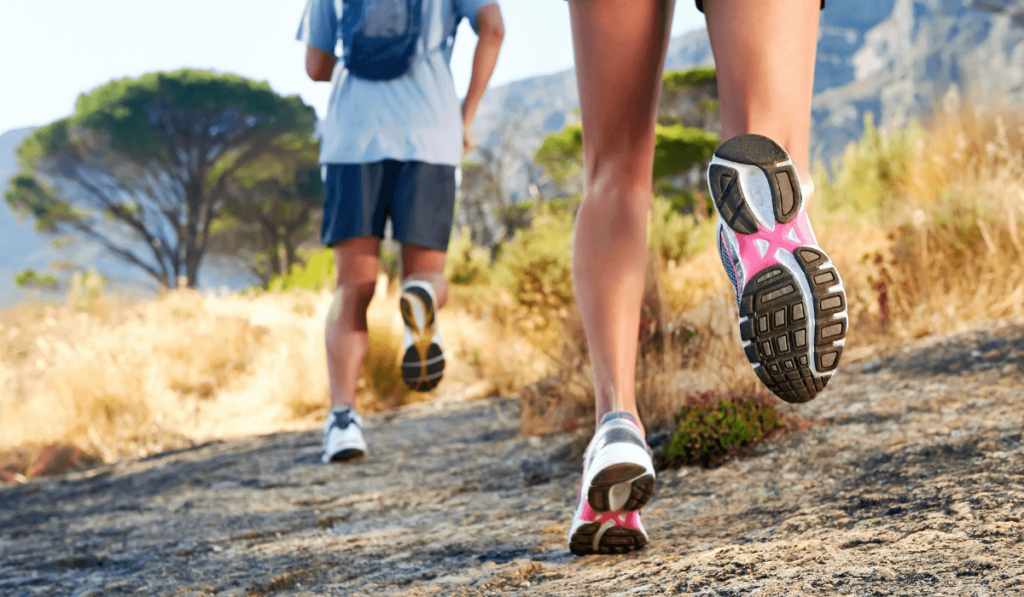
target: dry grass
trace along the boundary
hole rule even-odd
[[[124,456],[137,457],[206,440],[307,428],[319,425],[328,408],[328,388],[323,337],[324,321],[331,297],[327,292],[300,291],[254,296],[208,296],[182,289],[148,301],[132,301],[103,294],[84,305],[69,300],[69,306],[25,304],[0,314],[0,450],[38,448],[56,442],[75,445],[108,461]],[[382,276],[368,315],[372,331],[370,350],[359,385],[358,405],[364,414],[439,397],[465,398],[509,391],[521,379],[527,379],[544,361],[537,350],[498,323],[483,320],[456,305],[441,311],[439,319],[448,354],[448,368],[441,384],[432,395],[410,393],[400,380],[399,363],[402,325],[397,306],[397,290]]]

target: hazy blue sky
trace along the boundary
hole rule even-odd
[[[185,67],[211,69],[267,81],[279,94],[298,94],[322,115],[327,100],[328,84],[308,81],[303,70],[304,47],[294,39],[304,0],[0,0],[0,133],[14,128],[45,124],[71,113],[78,95],[114,79],[159,70],[172,70]],[[501,5],[507,28],[506,40],[491,85],[570,68],[573,61],[567,4],[564,0],[505,0]],[[463,95],[468,83],[475,36],[464,22],[459,32],[452,65],[459,94]],[[672,31],[674,35],[703,26],[703,17],[689,0],[678,0]]]

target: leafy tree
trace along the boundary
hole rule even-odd
[[[669,71],[664,74],[658,109],[658,123],[664,126],[679,125],[701,129],[714,133],[720,133],[721,128],[716,70],[712,67],[700,67],[683,71]]]
[[[280,97],[266,85],[235,76],[195,70],[182,70],[114,81],[79,97],[74,114],[35,131],[17,150],[22,171],[13,178],[5,199],[15,210],[35,216],[38,230],[60,234],[77,233],[102,246],[108,253],[148,273],[164,287],[175,287],[182,276],[189,286],[195,286],[202,261],[207,251],[212,225],[230,203],[228,195],[240,170],[258,160],[283,134],[310,135],[315,113],[296,96]]]
[[[694,167],[708,162],[711,158],[720,141],[720,136],[700,129],[687,127],[681,125],[665,126],[658,125],[656,129],[656,140],[653,177],[657,179],[684,173]]]
[[[657,179],[683,173],[711,158],[720,140],[718,135],[698,129],[679,125],[665,126],[657,125],[656,130],[656,142],[653,175]],[[561,132],[548,135],[535,155],[535,160],[549,172],[557,182],[580,171],[583,157],[582,128],[577,124],[566,126]]]
[[[18,287],[23,288],[30,288],[44,290],[56,290],[59,286],[59,282],[53,275],[42,275],[31,269],[27,269],[15,275],[15,282]]]
[[[556,183],[562,182],[578,174],[582,169],[583,142],[582,125],[577,123],[564,127],[561,131],[547,135],[535,155],[535,161],[549,172]]]
[[[323,192],[318,143],[308,135],[291,133],[277,138],[262,155],[237,170],[225,188],[225,205],[221,215],[211,227],[210,252],[245,258],[256,275],[266,283],[275,276],[287,273],[295,264],[302,263],[297,248],[305,241],[316,238],[316,215],[322,207]]]

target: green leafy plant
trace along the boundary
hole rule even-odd
[[[714,67],[700,67],[683,71],[669,71],[664,73],[663,78],[663,89],[668,92],[675,91],[703,84],[717,82],[716,71]]]
[[[519,304],[544,316],[551,316],[568,308],[573,302],[572,253],[573,217],[571,212],[552,209],[546,205],[541,205],[539,214],[533,218],[530,226],[519,231],[510,242],[505,243],[495,266],[498,282],[509,290]]]
[[[767,395],[741,395],[732,393],[706,392],[687,397],[685,405],[676,416],[676,432],[663,454],[669,466],[702,465],[706,467],[717,466],[728,458],[753,445],[764,440],[775,432],[788,426],[785,415],[775,409],[776,400]]]
[[[489,254],[486,248],[476,247],[473,243],[469,227],[464,227],[459,233],[453,237],[449,245],[445,266],[445,274],[451,284],[465,285],[486,283],[489,275],[490,265]]]
[[[288,273],[273,277],[268,284],[268,290],[272,292],[281,292],[293,289],[324,290],[333,288],[337,274],[333,253],[330,249],[323,249],[308,254],[305,265],[295,264]]]
[[[15,275],[14,279],[17,286],[21,288],[29,288],[43,290],[54,290],[58,288],[59,282],[54,276],[46,274],[42,275],[31,269],[27,269]]]

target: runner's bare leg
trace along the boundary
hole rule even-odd
[[[356,407],[356,389],[359,376],[368,347],[367,309],[373,296],[379,265],[380,240],[376,238],[356,238],[335,245],[334,251],[338,275],[333,301],[326,322],[325,337],[332,408]]]
[[[777,0],[757,2],[746,0],[705,0],[705,16],[716,64],[721,114],[723,142],[740,134],[755,133],[769,137],[781,145],[793,159],[803,180],[809,173],[809,135],[820,5],[819,0]]]
[[[594,370],[598,421],[607,412],[619,410],[631,413],[639,421],[634,395],[635,367],[646,258],[646,226],[651,194],[657,105],[674,4],[674,0],[570,0],[570,9],[584,138],[584,163],[587,191],[577,217],[573,267],[577,301],[581,312]]]

